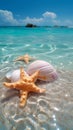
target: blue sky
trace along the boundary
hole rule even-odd
[[[39,25],[68,25],[73,26],[73,0],[1,0],[0,3],[0,26],[3,25],[26,25],[27,23],[31,23]]]

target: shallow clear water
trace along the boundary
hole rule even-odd
[[[16,27],[9,27],[7,28],[0,28],[0,97],[1,95],[0,102],[0,129],[3,130],[21,130],[19,129],[26,130],[73,130],[73,29],[69,28],[52,28],[44,27],[34,28]],[[39,59],[47,61],[50,63],[57,69],[59,76],[58,80],[52,83],[42,83],[41,80],[38,84],[39,87],[43,87],[47,90],[45,94],[41,95],[35,94],[30,94],[27,103],[27,105],[22,109],[19,108],[19,101],[18,92],[13,90],[14,91],[12,91],[8,89],[3,86],[3,81],[5,81],[5,74],[9,71],[14,69],[19,68],[22,66],[26,68],[24,69],[27,70],[28,65],[27,65],[23,62],[19,61],[17,62],[13,62],[18,56],[26,54],[27,53],[35,58],[35,60]]]

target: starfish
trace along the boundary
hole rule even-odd
[[[16,89],[20,91],[20,105],[21,107],[25,106],[27,99],[29,91],[30,92],[43,93],[45,92],[45,89],[42,89],[38,87],[35,85],[35,81],[36,81],[39,74],[39,71],[37,71],[33,74],[30,76],[26,76],[26,75],[23,68],[20,68],[20,79],[17,81],[13,83],[9,83],[5,82],[2,84],[8,88],[15,89]]]
[[[21,56],[16,59],[15,61],[21,61],[19,60],[23,61],[28,64],[30,60],[34,59],[27,54],[22,56]]]

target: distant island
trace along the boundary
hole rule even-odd
[[[71,27],[72,26],[62,25],[47,25],[39,26],[32,23],[27,23],[26,25],[22,26],[8,26],[4,25],[0,26],[0,28],[4,28],[13,27],[21,27],[19,28],[24,27],[31,28],[35,28],[39,27],[40,29],[40,27],[51,28],[73,28],[73,26]]]
[[[69,26],[59,25],[55,25],[52,27],[59,28],[67,28]]]
[[[27,27],[31,27],[29,28],[36,27],[38,26],[31,23],[28,23],[24,26]]]
[[[44,26],[38,26],[34,24],[30,23],[28,23],[24,26],[29,28],[38,27],[48,27],[61,28],[68,28],[68,26],[63,26],[65,25],[61,26],[63,25],[58,25],[48,26],[50,25]]]

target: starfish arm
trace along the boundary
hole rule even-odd
[[[15,61],[23,60],[23,56],[19,56],[21,57],[18,57]]]
[[[39,75],[39,71],[36,71],[35,73],[31,75],[31,78],[34,83],[37,79]]]
[[[23,56],[26,58],[29,58],[29,55],[27,54]]]
[[[2,84],[8,88],[18,88],[15,86],[18,86],[16,85],[20,83],[19,82],[9,83],[5,82]]]
[[[27,84],[23,81],[19,80],[19,81],[13,83],[9,83],[5,82],[2,84],[8,88],[11,88],[19,90],[24,90],[22,91],[28,90],[25,88],[29,85],[25,85]]]
[[[38,87],[34,84],[33,83],[31,90],[31,92],[42,93],[43,93],[47,90],[46,89],[42,89]]]
[[[20,79],[23,79],[25,76],[26,75],[24,71],[24,68],[21,67],[20,70]]]
[[[32,57],[29,57],[29,61],[32,61],[36,59]]]
[[[29,57],[29,61],[33,60],[33,59],[30,55]]]
[[[29,59],[25,57],[24,59],[25,63],[29,64],[27,63],[29,63]]]
[[[28,92],[26,91],[22,91],[21,89],[20,94],[20,102],[19,106],[21,107],[25,106],[27,100]]]

